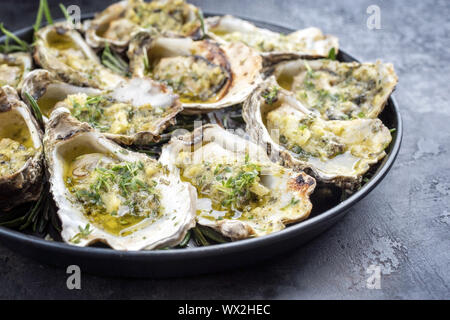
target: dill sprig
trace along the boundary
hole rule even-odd
[[[128,64],[118,55],[114,52],[112,52],[108,44],[106,43],[105,42],[105,47],[102,54],[101,59],[103,65],[115,72],[123,76],[129,77],[130,75]]]
[[[89,223],[83,228],[79,226],[78,225],[79,232],[75,236],[70,239],[70,242],[77,244],[82,240],[80,239],[85,239],[91,234],[93,230],[91,228],[90,230],[90,225]]]

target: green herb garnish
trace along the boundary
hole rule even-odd
[[[27,92],[23,92],[26,97],[32,109],[34,115],[37,120],[42,128],[44,127],[44,125],[43,116],[39,106],[35,99]]]
[[[90,230],[90,225],[89,223],[83,228],[79,226],[78,225],[79,232],[73,237],[69,240],[71,242],[77,244],[82,240],[80,239],[85,239],[91,234],[93,230],[91,228]]]
[[[129,77],[130,75],[128,64],[128,63],[123,60],[119,55],[114,52],[112,52],[108,44],[109,43],[105,43],[105,47],[102,54],[101,59],[102,64],[113,71],[123,76]]]
[[[0,45],[0,51],[6,53],[8,53],[20,51],[25,51],[23,52],[29,51],[29,44],[19,38],[11,32],[4,27],[3,23],[0,23],[0,30],[6,37],[5,41],[3,45]],[[17,44],[10,44],[10,40],[12,40]]]
[[[336,52],[334,47],[330,49],[328,55],[328,59],[332,60],[336,60]]]
[[[277,96],[279,91],[279,87],[275,86],[270,89],[271,90],[267,89],[263,92],[262,96],[265,100],[265,103],[270,105],[277,101]]]

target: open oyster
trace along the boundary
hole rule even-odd
[[[140,0],[130,0],[126,1],[121,1],[110,6],[102,12],[96,15],[94,19],[86,24],[86,40],[89,45],[94,48],[98,48],[103,47],[106,42],[118,50],[122,50],[127,47],[133,33],[142,29],[153,28],[157,31],[166,34],[172,34],[184,37],[190,37],[195,39],[199,39],[203,37],[202,23],[199,9],[192,5],[182,0],[163,0],[147,2]]]
[[[118,85],[124,78],[103,66],[95,52],[88,46],[78,31],[69,23],[57,23],[44,27],[35,33],[36,37],[34,59],[41,66],[57,75],[62,81],[78,86],[82,86],[103,89],[110,89]]]
[[[20,90],[24,77],[31,71],[32,67],[32,59],[30,53],[20,52],[5,54],[0,53],[0,86],[8,85],[18,90]]]
[[[257,52],[241,43],[231,43],[220,46],[216,43],[208,40],[193,41],[189,38],[170,38],[158,36],[150,32],[139,32],[131,41],[128,53],[130,60],[130,69],[135,77],[142,77],[147,75],[158,81],[163,82],[170,86],[179,96],[186,113],[190,114],[207,112],[223,108],[243,102],[254,89],[261,80],[260,72],[262,65],[261,59]]]
[[[22,99],[28,104],[30,104],[24,94],[27,93],[31,95],[37,102],[43,115],[45,123],[47,121],[57,102],[64,100],[68,95],[82,93],[89,95],[99,95],[102,91],[98,89],[77,86],[63,82],[54,74],[47,70],[41,69],[37,69],[32,71],[24,78],[22,90]]]
[[[177,96],[164,85],[147,78],[135,78],[122,83],[112,91],[97,95],[89,95],[85,93],[70,95],[63,101],[58,103],[55,107],[65,107],[70,110],[72,115],[80,121],[88,123],[107,137],[119,143],[126,144],[144,145],[158,140],[161,132],[166,128],[175,123],[175,116],[183,110]]]
[[[179,171],[182,180],[190,182],[197,190],[198,195],[197,204],[197,219],[199,224],[213,228],[227,237],[236,240],[264,235],[281,230],[288,224],[300,221],[307,218],[312,207],[309,197],[315,187],[315,179],[302,172],[296,172],[290,169],[284,168],[270,161],[264,149],[251,142],[220,128],[219,126],[210,124],[197,129],[192,133],[172,138],[169,144],[164,146],[160,161],[165,164],[173,171]]]
[[[75,117],[80,121],[88,123],[109,138],[121,144],[129,144],[143,145],[158,140],[158,135],[167,127],[174,124],[176,115],[183,110],[177,98],[167,87],[148,78],[137,78],[125,80],[112,90],[100,90],[92,88],[74,86],[61,81],[49,71],[43,70],[35,70],[26,77],[22,91],[31,94],[39,105],[46,121],[54,109],[58,107],[67,107]]]
[[[9,86],[4,86],[0,88],[0,198],[0,210],[7,211],[21,204],[38,199],[42,190],[43,158],[43,149],[41,141],[41,132],[34,118],[31,114],[29,108],[20,100],[15,89]]]
[[[390,95],[394,90],[398,80],[392,64],[378,61],[374,63],[342,62],[326,59],[309,61],[300,59],[277,64],[274,68],[274,74],[280,86],[295,93],[296,98],[306,107],[320,114],[324,119],[333,120],[343,120],[357,118],[376,118],[383,109]]]
[[[189,184],[180,181],[179,177],[170,172],[158,162],[140,153],[132,152],[122,148],[101,134],[94,131],[88,124],[79,122],[64,108],[58,108],[52,114],[47,126],[44,141],[47,165],[50,173],[51,190],[58,208],[58,215],[62,223],[62,237],[65,242],[80,246],[86,246],[96,242],[103,242],[117,250],[136,250],[162,248],[176,245],[183,240],[188,230],[195,225],[195,192]]]
[[[310,172],[319,180],[332,183],[349,190],[353,190],[358,187],[362,179],[362,175],[374,164],[385,156],[385,149],[391,141],[391,136],[390,132],[379,119],[357,119],[345,121],[339,120],[326,121],[318,117],[307,109],[295,98],[293,94],[279,87],[273,76],[258,87],[244,105],[243,110],[243,116],[246,123],[246,129],[253,139],[262,145],[270,147],[271,157],[276,161],[280,155],[282,161],[285,166],[298,168]]]
[[[260,52],[264,57],[267,63],[275,63],[284,60],[306,57],[327,57],[331,49],[334,48],[337,54],[338,49],[338,40],[335,36],[323,35],[321,30],[313,27],[304,29],[285,35],[261,28],[259,28],[249,22],[229,15],[210,17],[205,20],[210,36],[218,41],[233,42],[240,41]]]

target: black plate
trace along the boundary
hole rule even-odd
[[[2,227],[0,227],[0,239],[3,244],[16,252],[30,257],[40,262],[57,266],[64,267],[74,264],[80,266],[82,271],[101,275],[135,277],[168,277],[189,275],[220,271],[255,263],[286,252],[303,244],[324,231],[342,218],[349,209],[366,196],[385,176],[394,162],[399,151],[403,132],[401,116],[395,99],[391,97],[380,117],[383,122],[387,127],[397,129],[393,134],[393,140],[386,151],[387,155],[377,167],[371,179],[358,191],[344,201],[326,211],[313,213],[309,219],[267,236],[205,247],[198,247],[183,249],[129,252],[117,251],[107,248],[85,247],[78,247],[59,242],[47,241],[40,238]],[[258,26],[285,33],[293,32],[291,29],[262,22],[250,20]],[[32,26],[15,32],[17,36],[27,41],[32,39]],[[340,49],[337,59],[341,61],[358,61]],[[93,15],[88,15],[83,18],[89,18]],[[0,38],[1,43],[5,38]]]

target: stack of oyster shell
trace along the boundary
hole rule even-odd
[[[369,169],[386,155],[385,150],[391,141],[391,133],[378,117],[398,81],[392,65],[384,63],[348,63],[335,60],[338,50],[338,39],[315,28],[308,28],[285,35],[257,27],[251,23],[228,15],[204,18],[200,9],[181,0],[154,1],[131,0],[115,3],[81,25],[63,22],[48,25],[36,31],[32,54],[23,52],[0,54],[0,211],[9,212],[20,205],[35,201],[41,196],[44,182],[48,179],[60,222],[62,240],[72,245],[85,246],[100,242],[119,250],[137,250],[176,247],[197,224],[212,229],[227,239],[236,240],[267,235],[307,218],[312,209],[310,197],[318,183],[338,186],[348,192],[356,191]],[[220,117],[231,113],[242,115],[244,123],[233,131]],[[156,145],[163,149],[155,156],[140,152]],[[42,115],[42,123],[32,106],[36,100]],[[177,123],[181,119],[191,121],[184,130]],[[193,119],[207,119],[198,126]],[[105,53],[114,58],[105,62]]]

